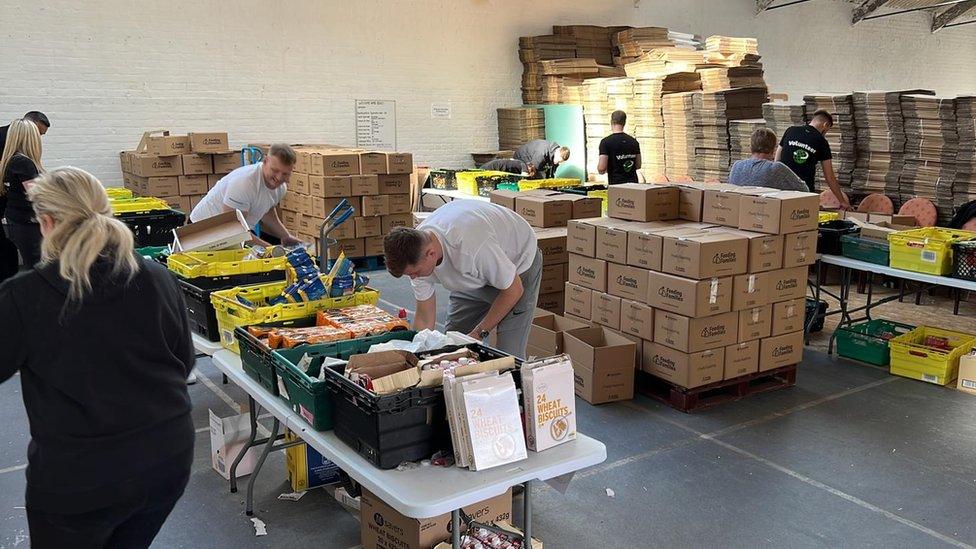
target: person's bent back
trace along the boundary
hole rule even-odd
[[[35,270],[24,272],[0,285],[0,382],[19,371],[31,432],[28,459],[26,504],[32,547],[148,547],[186,486],[193,455],[194,431],[185,381],[195,359],[181,293],[165,269],[134,254],[132,232],[113,217],[105,191],[94,177],[79,169],[61,167],[30,183],[28,192],[43,233],[42,260]]]
[[[736,161],[730,170],[729,183],[740,186],[754,186],[767,187],[785,190],[807,191],[807,184],[785,165],[774,160],[777,143],[776,135],[770,130],[763,127],[754,131],[751,137],[751,157]]]

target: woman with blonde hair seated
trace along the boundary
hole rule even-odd
[[[2,214],[6,221],[5,231],[20,253],[25,268],[33,267],[40,259],[40,248],[41,236],[40,229],[25,190],[24,183],[37,177],[43,170],[41,162],[41,134],[36,124],[32,121],[19,119],[11,122],[7,134],[6,141],[0,161],[0,174],[3,184],[0,188],[1,201],[5,205]]]
[[[106,192],[97,179],[78,168],[57,168],[26,184],[42,236],[40,264],[0,284],[0,383],[19,371],[31,435],[28,451],[26,506],[32,548],[148,547],[184,491],[193,457],[194,430],[186,381],[195,359],[183,298],[172,277],[160,266],[144,260],[134,253],[133,235],[125,225],[113,218]]]

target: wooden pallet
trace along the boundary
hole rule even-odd
[[[640,393],[686,413],[690,413],[723,403],[737,400],[760,393],[792,387],[796,382],[797,364],[752,374],[689,389],[674,384],[645,372],[637,372],[637,388]]]

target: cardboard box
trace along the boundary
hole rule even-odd
[[[723,227],[719,227],[711,229],[706,229],[706,232],[718,232],[740,236],[748,240],[748,250],[747,273],[757,273],[782,268],[784,248],[784,237],[780,235],[772,235]]]
[[[612,333],[624,338],[632,342],[635,346],[634,364],[635,372],[640,370],[640,366],[642,358],[644,340],[636,336],[622,332],[618,330],[607,329]]]
[[[390,194],[389,197],[389,208],[390,214],[411,214],[410,195],[408,194]]]
[[[595,233],[596,239],[595,254],[596,258],[623,264],[627,263],[627,240],[628,234],[626,230],[620,227],[615,227],[611,220],[610,226],[603,226],[597,225]]]
[[[381,218],[377,217],[355,217],[354,222],[356,238],[381,236],[382,232],[382,225]]]
[[[765,371],[800,363],[802,359],[804,344],[804,335],[803,330],[783,335],[762,339],[761,344],[759,371]]]
[[[201,251],[214,251],[235,248],[251,239],[250,230],[241,212],[234,210],[175,229],[174,234],[173,250],[178,252]]]
[[[887,243],[889,234],[900,231],[914,229],[914,226],[905,226],[886,223],[880,223],[876,224],[871,224],[861,225],[860,237],[863,238]]]
[[[224,174],[229,173],[242,166],[241,151],[232,151],[227,153],[215,154],[212,155],[213,165],[214,174]]]
[[[729,277],[714,278],[707,280],[694,280],[669,274],[651,271],[648,277],[648,290],[646,303],[656,309],[673,312],[691,317],[707,316],[731,311],[733,287],[733,279]]]
[[[564,313],[565,295],[563,291],[555,292],[543,294],[539,294],[537,301],[536,306],[552,313],[561,315]]]
[[[181,155],[189,153],[191,149],[190,137],[183,135],[163,135],[161,136],[149,136],[146,140],[146,154],[153,156],[164,156]]]
[[[564,291],[564,286],[568,277],[568,267],[566,263],[544,265],[542,269],[542,273],[539,291],[540,294],[556,293],[560,293]]]
[[[361,197],[361,208],[359,212],[360,215],[366,217],[389,215],[389,195],[374,195],[372,196],[365,196]]]
[[[804,326],[806,315],[806,303],[805,298],[801,299],[796,299],[773,304],[772,309],[771,336],[777,336],[792,332],[804,330]]]
[[[325,198],[342,198],[354,196],[352,185],[352,177],[348,176],[310,176],[309,180],[312,187],[312,194],[315,196],[321,196]]]
[[[206,195],[196,195],[188,197],[190,198],[190,207],[191,211],[201,202]]]
[[[582,256],[574,254],[569,254],[569,282],[601,292],[605,292],[607,288],[607,262],[602,260]]]
[[[333,258],[338,257],[340,252],[351,258],[356,257],[361,257],[365,256],[365,243],[363,238],[355,238],[353,239],[349,239],[337,240],[337,244],[329,247],[329,250]],[[330,237],[334,236],[330,233]]]
[[[724,378],[725,349],[721,348],[706,350],[689,354],[657,343],[645,342],[641,370],[680,386],[687,388],[693,388],[720,381]]]
[[[596,239],[596,226],[589,223],[593,219],[576,219],[567,222],[567,248],[569,252],[588,257],[595,257]],[[508,192],[506,191],[495,191],[498,192]]]
[[[157,177],[148,177],[146,178],[135,176],[138,186],[139,194],[143,196],[156,197],[180,195],[179,188],[179,176]]]
[[[563,342],[563,335],[565,331],[574,329],[588,327],[585,324],[552,314],[547,314],[534,317],[529,336],[528,345],[548,353],[540,356],[550,356],[563,353],[564,349]]]
[[[590,318],[592,306],[592,297],[593,291],[588,288],[580,286],[567,282],[565,285],[565,313],[573,315],[582,319],[589,320]]]
[[[409,214],[396,214],[392,215],[383,216],[381,226],[382,234],[385,235],[389,234],[394,228],[403,227],[413,227],[413,217]]]
[[[325,458],[308,444],[303,443],[298,445],[285,449],[286,470],[289,482],[294,492],[300,492],[317,487],[339,483],[341,479],[341,472],[337,465]],[[300,441],[299,437],[290,431],[286,429],[285,442]]]
[[[178,177],[178,195],[188,196],[206,194],[208,191],[207,175],[187,175]]]
[[[301,223],[303,214],[297,212],[286,210],[282,210],[280,213],[280,218],[285,228],[292,232],[300,232],[302,228]]]
[[[350,240],[356,238],[356,231],[355,222],[351,220],[347,220],[346,222],[335,228],[330,232],[329,237],[338,240]],[[318,238],[319,232],[317,228],[313,234]]]
[[[783,268],[788,268],[811,265],[816,262],[816,248],[818,237],[818,231],[807,231],[788,234],[785,237],[783,256]],[[885,236],[885,242],[887,242],[886,234]]]
[[[300,214],[298,218],[299,224],[299,232],[311,235],[319,235],[321,226],[325,221],[324,216],[315,216]],[[331,232],[329,237],[336,238]]]
[[[575,388],[576,394],[591,404],[628,400],[633,399],[635,366],[634,361],[636,345],[626,338],[612,332],[604,327],[589,327],[569,330],[564,333],[564,348],[566,353],[570,355],[573,363]]]
[[[662,271],[669,273],[699,279],[726,276],[745,273],[747,268],[748,254],[748,241],[743,237],[727,233],[713,232],[687,232],[678,230],[662,232]]]
[[[518,196],[515,200],[515,211],[527,221],[532,227],[557,227],[566,226],[567,222],[572,216],[572,203],[566,200],[548,197],[524,196]]]
[[[229,140],[227,132],[192,132],[188,134],[190,145],[190,151],[183,152],[206,153],[220,153],[229,151]]]
[[[384,239],[381,235],[377,237],[364,238],[364,256],[377,256],[384,255]]]
[[[568,262],[568,254],[566,249],[567,235],[565,228],[551,228],[541,229],[537,228],[534,230],[537,240],[537,244],[543,258],[543,265],[564,264]]]
[[[976,394],[976,355],[967,354],[960,357],[956,386],[958,390],[972,394]]]
[[[711,189],[704,191],[702,221],[733,228],[738,227],[739,223],[741,204],[743,197],[735,186],[723,186],[716,189]]]
[[[602,199],[598,197],[593,197],[570,194],[565,194],[560,197],[570,201],[572,205],[571,219],[579,219],[596,218],[602,216]]]
[[[642,302],[647,299],[648,285],[648,271],[640,268],[612,263],[608,264],[607,284],[608,288],[607,292],[612,295],[623,298]]]
[[[226,418],[221,418],[211,409],[209,414],[212,466],[226,480],[230,480],[230,470],[231,466],[247,442],[250,429],[249,413],[242,414]],[[242,477],[250,474],[254,469],[260,450],[258,446],[253,446],[248,450],[236,469],[237,476]]]
[[[737,342],[741,343],[756,340],[770,336],[771,330],[772,304],[739,311],[739,316]]]
[[[683,183],[678,185],[679,195],[679,205],[678,214],[680,219],[696,222],[702,222],[704,198],[704,193],[707,186],[703,184],[689,183]]]
[[[759,232],[773,234],[785,234],[816,230],[818,225],[819,195],[811,193],[795,191],[776,191],[757,196],[743,196],[743,208],[740,213],[739,228]]]
[[[412,153],[397,152],[395,153],[386,153],[387,163],[387,173],[392,174],[411,174],[414,170]]]
[[[334,150],[330,151],[321,151],[312,153],[309,158],[309,173],[312,175],[335,176],[348,176],[360,174],[360,158],[358,153],[339,150]]]
[[[661,271],[663,239],[659,233],[674,229],[674,226],[659,222],[649,222],[638,224],[632,224],[626,228],[627,232],[627,244],[626,263],[633,266],[656,271]]]
[[[732,310],[737,311],[766,305],[769,301],[769,276],[765,273],[757,273],[755,274],[746,274],[735,276],[733,280],[733,289]]]
[[[783,269],[769,272],[769,301],[775,303],[792,299],[801,299],[805,297],[807,288],[807,279],[808,267],[793,267],[795,268]]]
[[[499,205],[515,212],[515,198],[521,194],[517,191],[503,190],[496,190],[489,193],[489,199],[491,203]]]
[[[387,162],[386,155],[381,152],[365,152],[359,154],[360,169],[360,173],[365,174],[387,174]]]
[[[673,219],[678,218],[678,210],[679,192],[677,187],[650,185],[635,183],[611,185],[608,191],[608,213],[609,217],[634,221],[655,221]]]
[[[355,175],[350,177],[350,182],[351,188],[349,193],[353,196],[369,196],[379,194],[379,181],[377,175]]]
[[[363,549],[432,549],[441,542],[449,539],[451,535],[450,529],[451,517],[450,513],[436,517],[419,520],[405,517],[364,488],[360,500],[361,543]],[[464,512],[478,522],[512,522],[512,498],[511,489],[501,495],[463,508]]]
[[[638,337],[643,340],[653,341],[654,327],[654,308],[639,302],[623,299],[621,305],[621,310],[620,331],[625,334]]]
[[[381,194],[398,195],[409,195],[411,191],[410,180],[409,174],[385,174],[378,176],[378,180],[379,190]]]
[[[178,155],[161,157],[146,155],[148,154],[131,154],[130,157],[132,172],[134,175],[142,177],[160,177],[177,176],[182,175],[183,171],[182,164],[182,157]]]
[[[212,156],[208,154],[184,154],[181,158],[184,175],[207,175],[213,173],[213,165]]]
[[[178,196],[179,205],[176,209],[188,214],[192,212],[192,208],[190,204],[190,196]]]
[[[223,177],[223,174],[212,174],[207,176],[208,190],[213,189],[217,184]]]
[[[724,379],[730,379],[758,372],[759,363],[760,345],[760,341],[751,341],[747,342],[730,345],[725,348],[725,356]]]
[[[592,298],[592,306],[590,318],[592,322],[614,329],[619,329],[620,325],[621,309],[621,298],[600,292],[594,292]]]
[[[724,313],[707,317],[692,318],[665,311],[658,311],[655,315],[654,341],[684,352],[695,352],[720,347],[724,347],[737,342],[738,328],[738,314],[734,312]]]

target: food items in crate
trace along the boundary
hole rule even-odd
[[[352,333],[346,330],[332,326],[319,326],[296,328],[269,328],[257,326],[248,326],[248,330],[250,334],[258,338],[261,343],[271,349],[286,349],[305,344],[317,344],[352,339]]]
[[[329,296],[336,297],[351,294],[364,288],[368,283],[369,279],[356,273],[352,262],[345,256],[344,252],[341,252],[330,270],[328,278],[330,281]]]
[[[353,333],[356,338],[387,333],[393,331],[410,328],[405,320],[397,318],[376,306],[367,304],[340,309],[335,309],[318,312],[316,324],[321,325],[331,325],[345,329]]]
[[[924,346],[943,351],[951,351],[954,347],[949,343],[949,339],[945,337],[931,335],[927,335],[924,339],[923,344]]]

